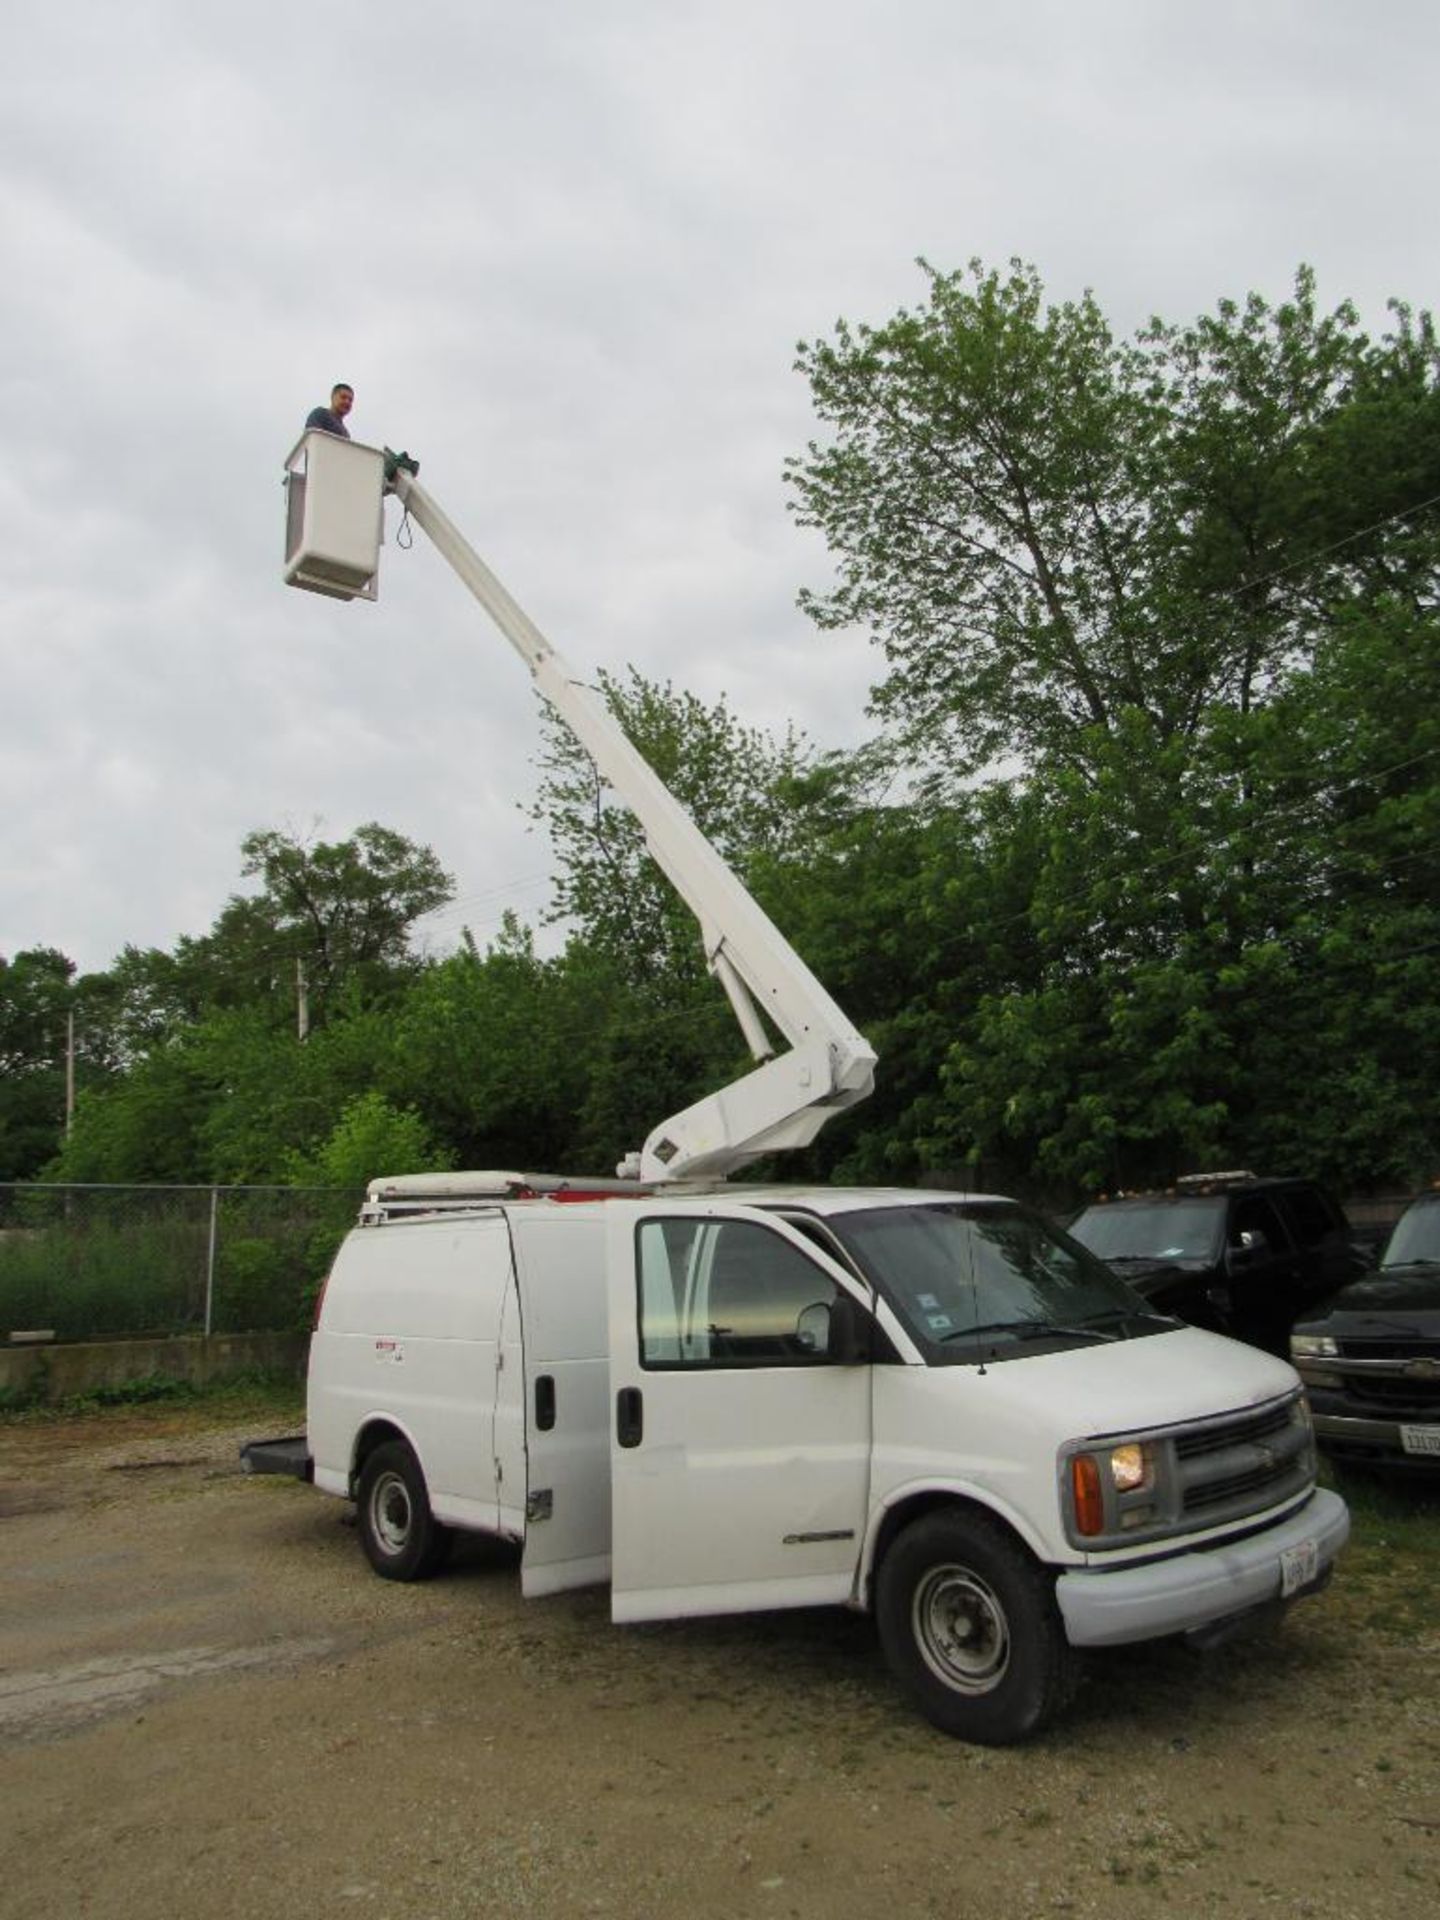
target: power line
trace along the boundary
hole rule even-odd
[[[1306,555],[1246,582],[1242,586],[1216,590],[1215,598],[1235,598],[1309,567],[1346,547],[1383,531],[1389,527],[1440,504],[1440,492],[1405,508],[1399,509],[1368,526],[1344,536]]]

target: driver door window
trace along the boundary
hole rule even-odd
[[[1245,1264],[1252,1268],[1266,1267],[1290,1251],[1289,1237],[1274,1206],[1267,1200],[1255,1197],[1242,1199],[1236,1206],[1230,1226],[1230,1243],[1232,1254],[1238,1251],[1245,1257]]]
[[[638,1276],[641,1363],[647,1368],[792,1367],[827,1363],[830,1309],[840,1289],[816,1264],[781,1235],[750,1221],[678,1219],[645,1220],[639,1229]]]

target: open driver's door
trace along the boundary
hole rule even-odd
[[[832,1359],[828,1343],[832,1302],[844,1291],[864,1295],[858,1284],[784,1220],[732,1204],[663,1203],[642,1210],[618,1205],[608,1219],[613,1618],[627,1621],[846,1601],[853,1591],[866,1522],[871,1434],[871,1367]]]

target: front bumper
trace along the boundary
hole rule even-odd
[[[1111,1570],[1079,1569],[1060,1574],[1055,1593],[1069,1641],[1078,1648],[1112,1646],[1196,1631],[1282,1597],[1282,1555],[1315,1543],[1315,1577],[1290,1598],[1320,1589],[1350,1534],[1349,1514],[1341,1497],[1320,1488],[1299,1510],[1264,1531],[1138,1565],[1131,1564]]]
[[[1316,1439],[1327,1452],[1341,1459],[1405,1467],[1418,1471],[1440,1471],[1440,1424],[1431,1419],[1424,1422],[1407,1423],[1396,1419],[1317,1413],[1313,1415]],[[1406,1445],[1402,1427],[1434,1439],[1434,1451]]]

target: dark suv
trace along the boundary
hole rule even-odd
[[[1291,1327],[1298,1316],[1363,1272],[1366,1264],[1354,1243],[1348,1221],[1338,1203],[1316,1183],[1300,1179],[1260,1179],[1246,1172],[1189,1176],[1167,1191],[1123,1196],[1087,1207],[1069,1227],[1072,1235],[1121,1275],[1158,1310],[1285,1354]]]
[[[1331,1454],[1360,1463],[1440,1471],[1440,1196],[1440,1192],[1413,1201],[1396,1225],[1376,1273],[1341,1290],[1320,1314],[1297,1323],[1291,1339],[1291,1355],[1307,1386],[1319,1441]]]

